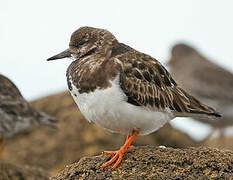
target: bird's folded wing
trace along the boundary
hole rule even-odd
[[[137,103],[138,105],[156,109],[163,111],[166,107],[179,115],[176,116],[190,116],[189,113],[196,114],[203,114],[214,115],[216,114],[215,110],[201,103],[182,89],[178,87],[176,83],[173,79],[170,74],[158,61],[147,55],[143,54],[137,54],[137,56],[125,57],[127,60],[123,62],[123,71],[120,77],[120,81],[121,87],[128,98]]]
[[[31,110],[32,112],[33,107],[29,104],[23,99],[21,100],[14,100],[16,101],[10,100],[1,100],[0,103],[0,108],[6,112],[13,115],[17,115],[24,116],[30,113]]]

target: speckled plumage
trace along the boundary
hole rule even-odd
[[[112,159],[102,165],[102,169],[115,162],[113,168],[117,167],[127,149],[132,148],[130,145],[138,135],[146,135],[152,133],[177,116],[199,116],[209,118],[221,116],[212,108],[201,103],[178,86],[163,66],[155,59],[148,55],[141,53],[126,45],[118,42],[116,38],[109,31],[101,29],[89,27],[81,27],[72,34],[68,49],[48,59],[52,60],[70,57],[74,60],[69,67],[67,71],[67,81],[70,92],[79,108],[82,113],[89,122],[93,122],[108,130],[127,135],[126,143],[117,151],[108,151],[104,153],[115,155]]]
[[[25,100],[18,89],[14,84],[14,83],[4,76],[0,74],[0,139],[3,138],[9,137],[16,134],[17,133],[26,129],[37,125],[48,124],[48,125],[51,123],[57,121],[52,117],[44,113],[37,110]]]
[[[122,43],[119,43],[115,37],[110,32],[106,30],[88,27],[82,27],[73,33],[70,40],[69,49],[60,54],[48,59],[49,60],[57,59],[67,57],[72,57],[74,60],[67,70],[67,82],[74,99],[84,93],[92,93],[97,90],[111,88],[112,86],[111,82],[113,82],[119,74],[119,81],[120,91],[122,91],[126,97],[125,102],[141,108],[151,109],[149,111],[162,112],[172,114],[172,115],[169,119],[170,120],[178,116],[198,116],[206,118],[214,116],[219,117],[220,115],[212,108],[201,103],[178,86],[169,73],[158,61],[150,56],[137,51],[134,49]],[[96,108],[88,102],[89,106],[84,108]],[[76,94],[72,90],[72,86],[77,88]],[[82,113],[82,108],[78,102],[76,101]],[[106,124],[106,119],[104,123],[98,123],[103,125]],[[86,110],[84,115],[87,119],[88,114],[85,116]],[[93,99],[86,98],[90,101]],[[115,108],[109,107],[110,110]],[[86,104],[82,104],[82,106],[86,106]]]
[[[193,48],[185,44],[178,44],[173,47],[171,52],[171,56],[168,62],[169,68],[172,75],[179,83],[181,87],[194,95],[202,101],[207,104],[214,107],[219,112],[223,115],[223,117],[212,121],[208,119],[203,119],[195,118],[195,119],[205,123],[211,124],[214,127],[219,128],[223,128],[233,124],[233,74],[225,69],[216,64],[215,64],[206,58]]]

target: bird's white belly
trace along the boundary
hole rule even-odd
[[[133,131],[131,130],[139,130],[141,135],[145,135],[154,132],[160,128],[166,123],[174,118],[174,114],[169,111],[162,111],[164,112],[149,109],[145,107],[132,105],[127,102],[127,97],[121,89],[118,82],[119,76],[112,82],[112,86],[106,89],[97,89],[93,92],[80,94],[77,88],[72,84],[71,94],[79,108],[82,113],[89,122],[94,122],[100,126],[111,131],[127,135]]]

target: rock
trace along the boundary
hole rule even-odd
[[[233,152],[231,151],[202,147],[182,149],[162,148],[151,146],[145,146],[141,147],[136,147],[126,152],[121,163],[117,168],[113,170],[111,165],[107,167],[103,170],[99,170],[102,164],[111,158],[109,155],[102,155],[94,157],[84,157],[79,162],[66,166],[65,169],[60,172],[56,175],[50,178],[52,180],[72,180],[76,179],[95,180],[99,179],[112,180],[125,179],[129,180],[158,179],[233,179]]]
[[[47,180],[49,176],[49,174],[41,169],[29,167],[30,166],[18,166],[14,165],[4,162],[0,161],[0,180]]]
[[[37,100],[32,103],[35,107],[43,111],[56,117],[59,121],[57,124],[58,130],[52,130],[47,127],[38,127],[27,131],[19,135],[8,140],[3,153],[2,157],[5,161],[9,161],[12,163],[19,163],[41,167],[48,170],[53,173],[55,173],[66,165],[78,160],[84,156],[90,156],[98,154],[105,150],[117,149],[124,143],[125,137],[120,135],[111,133],[86,121],[79,111],[72,98],[68,92],[64,92],[53,95]],[[157,132],[150,135],[136,138],[133,144],[138,145],[163,145],[171,147],[184,147],[197,145],[198,144],[187,135],[173,128],[168,124]]]

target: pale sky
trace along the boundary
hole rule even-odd
[[[206,0],[179,0],[175,1],[167,0],[150,0],[144,1],[138,0],[121,0],[115,1],[105,0],[93,1],[87,0],[83,1],[73,0],[42,0],[38,1],[24,0],[16,1],[14,0],[0,1],[0,72],[13,80],[27,99],[32,100],[40,97],[67,89],[65,74],[67,67],[71,62],[69,59],[51,62],[46,62],[47,58],[68,48],[68,44],[71,33],[82,26],[92,26],[107,29],[115,35],[119,41],[125,43],[142,52],[149,54],[164,64],[169,56],[170,47],[177,42],[187,42],[196,47],[208,57],[217,63],[233,71],[233,60],[232,46],[233,38],[232,34],[233,30],[233,2],[229,0],[220,1]]]

